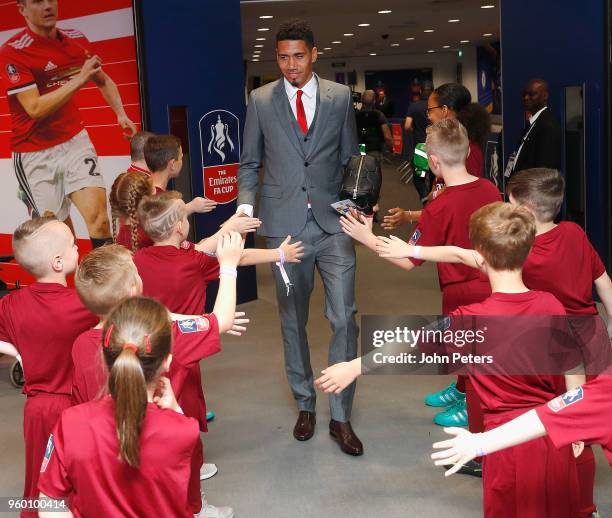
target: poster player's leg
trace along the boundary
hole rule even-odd
[[[89,235],[91,239],[107,240],[111,238],[109,221],[107,212],[106,197],[106,190],[101,187],[86,187],[71,193],[70,192],[69,196],[86,223]]]
[[[326,236],[318,241],[316,264],[323,281],[325,292],[325,314],[331,325],[332,331],[332,337],[330,342],[328,359],[329,365],[352,360],[357,357],[357,340],[359,329],[355,320],[355,315],[357,311],[355,300],[355,280],[356,262],[355,251],[352,239],[344,233],[332,234],[326,234],[320,230]],[[355,381],[339,395],[329,395],[331,418],[336,421],[345,422],[350,419],[356,384]]]
[[[105,183],[100,171],[97,155],[86,131],[84,130],[62,145],[61,173],[63,174],[64,192],[74,204],[86,223],[89,235],[94,246],[99,246],[111,238],[110,226],[108,215]]]
[[[309,303],[314,281],[314,256],[312,243],[309,239],[309,222],[299,235],[292,237],[292,241],[302,241],[304,246],[304,255],[301,259],[301,263],[288,263],[284,265],[292,285],[288,294],[284,281],[277,266],[271,265],[275,280],[279,313],[283,338],[285,366],[288,381],[297,404],[299,411],[315,412],[316,400],[306,328],[309,312]],[[277,248],[285,238],[267,238],[267,248]]]

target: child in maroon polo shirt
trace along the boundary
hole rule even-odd
[[[35,283],[12,293],[0,300],[0,341],[13,344],[21,356],[25,379],[23,391],[26,396],[23,425],[26,457],[24,498],[35,498],[38,494],[37,484],[39,472],[49,434],[61,412],[71,405],[72,365],[69,359],[72,344],[77,336],[96,322],[95,316],[81,304],[75,290],[67,287],[66,276],[74,272],[77,265],[78,252],[73,235],[68,226],[54,218],[44,217],[25,222],[17,228],[13,235],[13,252],[18,263],[37,278]],[[37,513],[25,513],[21,516],[37,516]]]

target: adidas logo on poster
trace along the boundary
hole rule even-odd
[[[43,70],[47,72],[53,70],[57,68],[57,64],[56,66],[52,61],[49,61]]]

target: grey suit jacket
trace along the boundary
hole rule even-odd
[[[282,78],[251,92],[246,118],[240,167],[238,173],[239,194],[238,203],[254,205],[259,184],[259,168],[263,166],[260,204],[257,215],[263,221],[258,233],[268,237],[283,237],[289,234],[296,235],[305,227],[309,200],[317,223],[328,233],[340,233],[339,216],[329,205],[338,200],[344,166],[353,154],[357,153],[355,118],[351,93],[348,87],[318,77],[317,110],[307,136],[303,134],[291,109]]]

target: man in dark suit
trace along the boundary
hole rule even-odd
[[[531,79],[526,84],[523,90],[522,97],[523,107],[529,115],[529,125],[525,130],[518,147],[512,172],[520,171],[525,169],[542,167],[560,170],[562,149],[561,142],[561,128],[555,115],[547,106],[549,91],[547,82],[542,79]]]
[[[377,94],[377,98],[375,108],[384,114],[388,119],[394,115],[394,105],[393,101],[387,98],[384,88],[380,88]]]
[[[356,307],[354,298],[355,252],[351,238],[340,230],[339,216],[329,204],[338,201],[344,166],[357,151],[355,116],[349,87],[319,78],[312,70],[317,54],[312,31],[306,21],[294,20],[282,25],[276,38],[277,62],[284,77],[251,92],[246,118],[240,169],[238,173],[239,191],[239,210],[248,213],[255,204],[259,181],[258,169],[263,166],[258,217],[263,221],[258,233],[267,237],[268,248],[277,248],[288,234],[303,242],[304,252],[301,263],[285,265],[291,285],[280,268],[273,268],[284,344],[286,374],[300,413],[292,435],[303,442],[313,437],[315,426],[315,393],[306,328],[316,266],[325,287],[325,314],[333,328],[328,359],[330,365],[356,358],[358,329],[355,320]],[[355,388],[353,384],[347,393],[330,396],[331,418],[329,432],[346,454],[361,455],[364,449],[349,423]]]

